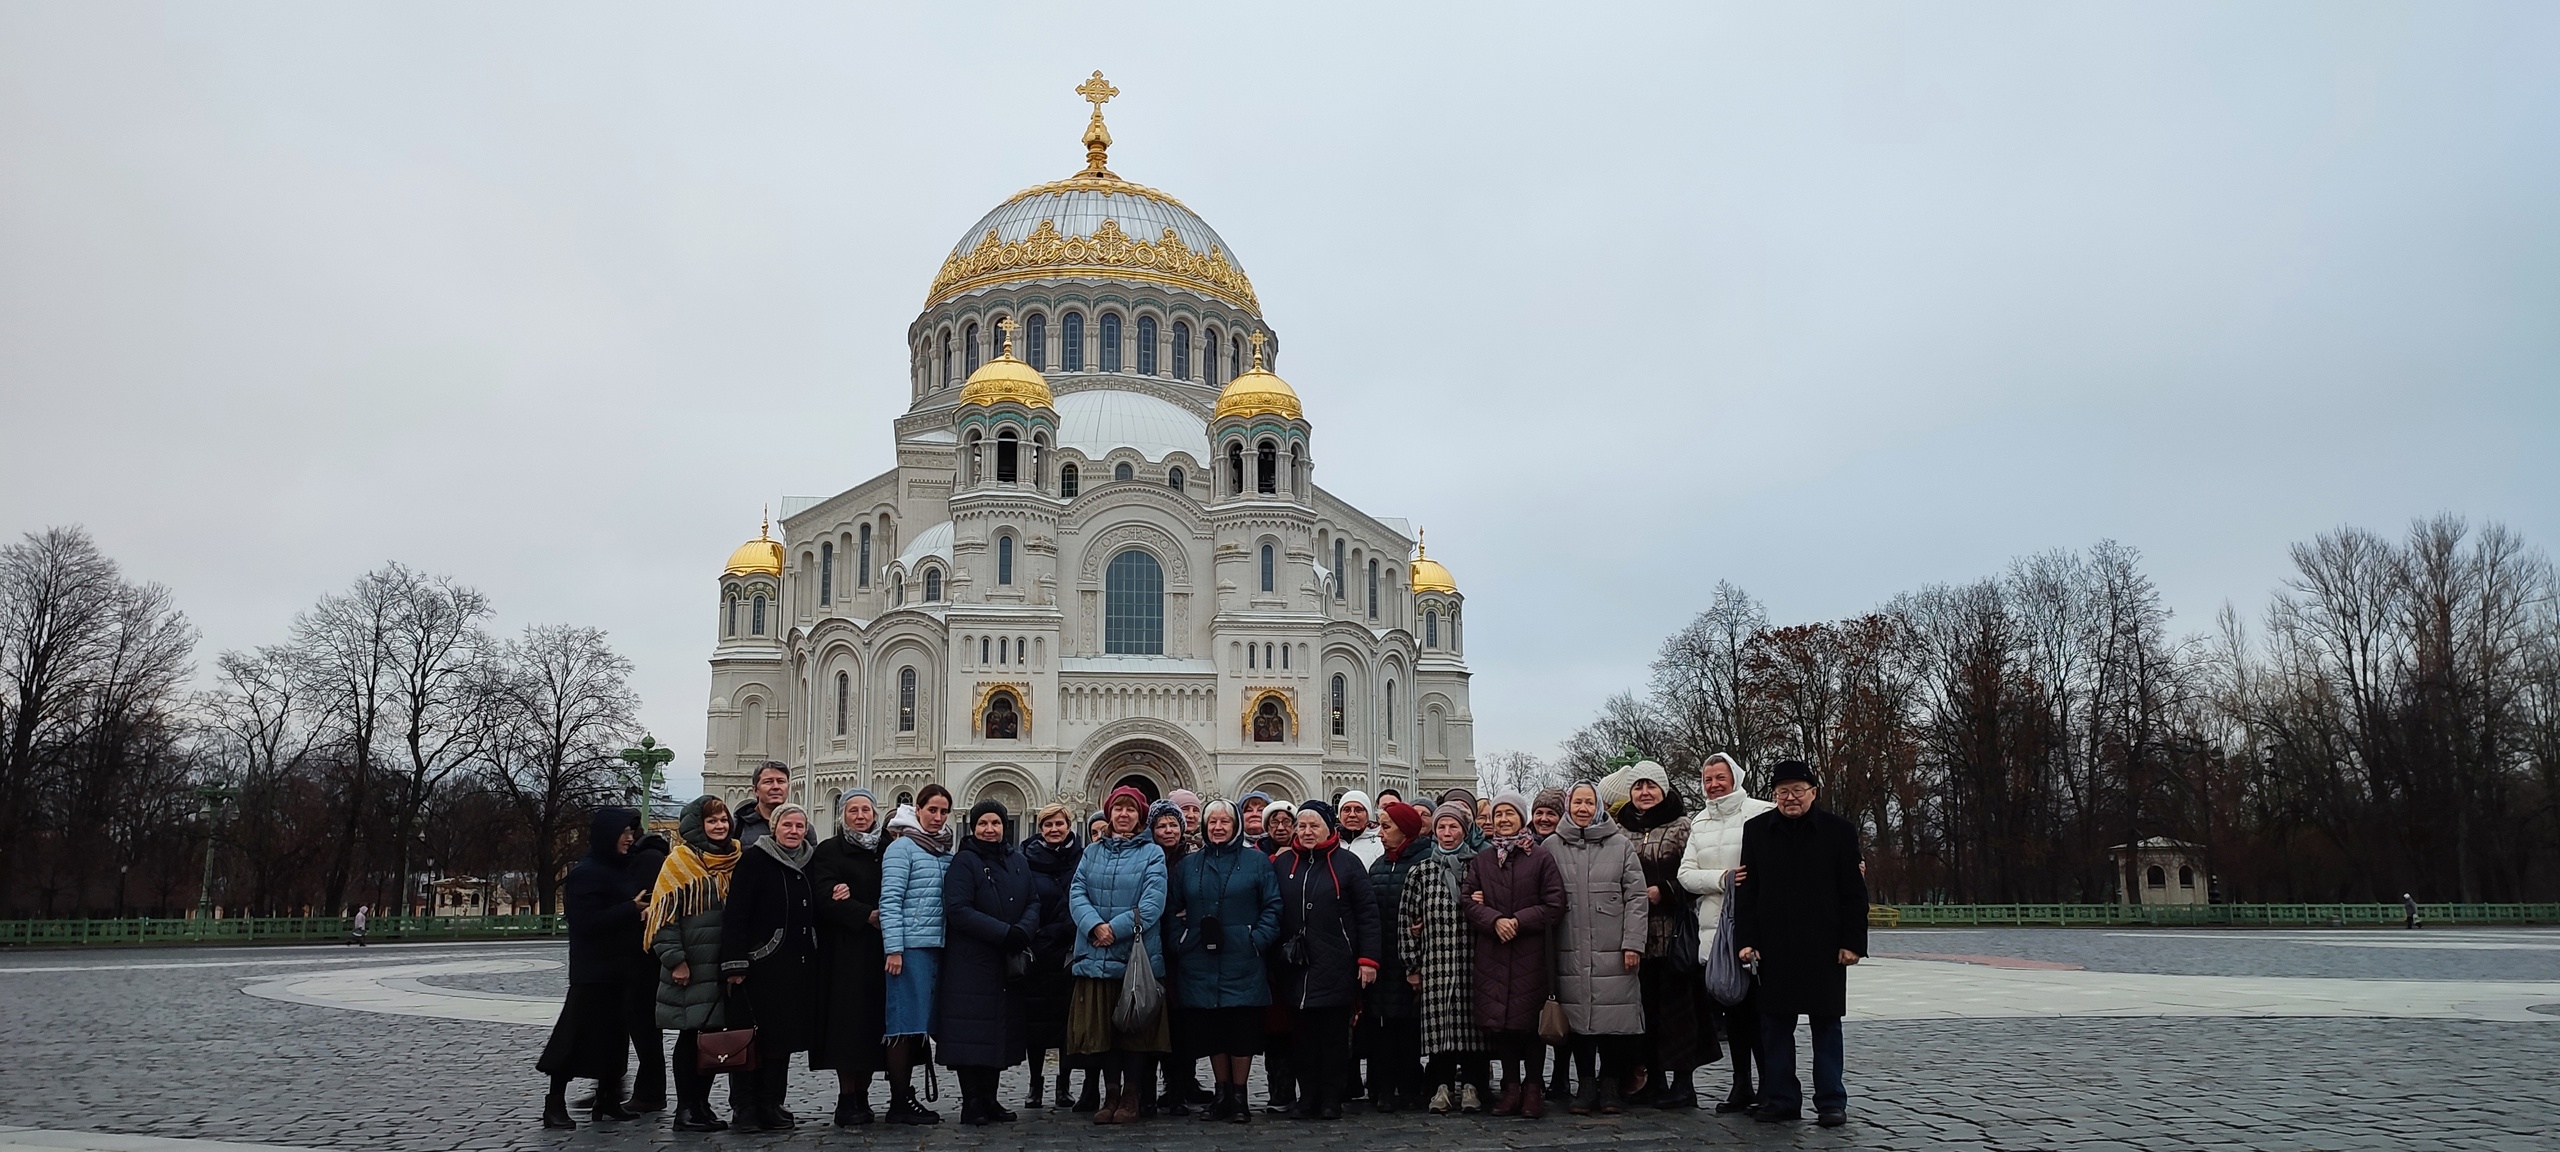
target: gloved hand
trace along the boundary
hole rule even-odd
[[[1017,951],[1030,947],[1031,938],[1028,932],[1018,925],[1009,927],[1005,939],[1005,948],[1009,951]]]

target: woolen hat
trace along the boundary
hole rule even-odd
[[[1178,808],[1185,806],[1198,807],[1201,803],[1200,797],[1189,789],[1175,789],[1166,795],[1165,800],[1174,804]]]
[[[1772,789],[1779,784],[1790,781],[1800,781],[1817,788],[1819,783],[1812,766],[1803,760],[1790,759],[1778,762],[1771,770],[1770,785]]]
[[[1408,838],[1420,836],[1425,823],[1424,812],[1413,806],[1398,800],[1387,802],[1384,810],[1387,818]]]
[[[1114,789],[1107,797],[1102,809],[1106,813],[1125,799],[1140,809],[1142,813],[1151,807],[1151,803],[1142,791],[1132,786],[1123,785]]]
[[[1542,789],[1534,796],[1532,803],[1533,810],[1553,811],[1561,815],[1567,811],[1567,797],[1564,788],[1551,786]]]
[[[1313,813],[1321,819],[1329,830],[1337,827],[1337,818],[1333,806],[1325,801],[1311,799],[1299,805],[1295,811],[1301,813]]]
[[[1453,817],[1459,820],[1463,827],[1471,829],[1475,823],[1474,811],[1471,803],[1463,803],[1453,798],[1442,802],[1434,809],[1432,819],[1434,826],[1440,819]]]
[[[1524,823],[1533,810],[1528,800],[1517,791],[1506,791],[1497,795],[1492,801],[1491,808],[1496,809],[1505,806],[1511,807]]]

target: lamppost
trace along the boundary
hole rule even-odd
[[[645,735],[638,746],[624,749],[618,754],[622,760],[631,766],[636,778],[639,807],[644,833],[649,823],[651,799],[662,767],[675,757],[672,749],[658,745],[653,736]]]
[[[218,819],[223,805],[239,796],[237,789],[217,783],[210,783],[198,787],[195,792],[203,807],[207,845],[197,913],[197,932],[201,934],[209,930],[211,915],[210,886],[212,881]]]

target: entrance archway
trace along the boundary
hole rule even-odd
[[[1098,798],[1121,786],[1134,787],[1153,802],[1175,789],[1191,786],[1191,770],[1182,757],[1165,744],[1149,739],[1132,739],[1109,748],[1097,761],[1091,775],[1092,792]]]

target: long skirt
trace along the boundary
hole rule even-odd
[[[903,953],[902,972],[886,977],[885,991],[884,1036],[889,1040],[931,1034],[936,1022],[936,995],[942,948],[910,948]]]
[[[623,1011],[621,982],[570,984],[561,1012],[537,1062],[537,1069],[547,1075],[604,1080],[618,1083],[624,1075],[631,1050],[631,1036]]]
[[[1657,1075],[1677,1074],[1720,1058],[1712,1017],[1700,1009],[1702,999],[1712,1005],[1698,974],[1677,972],[1664,958],[1647,958],[1639,969],[1640,988],[1647,1033],[1643,1046]]]
[[[1122,979],[1077,976],[1072,994],[1068,1022],[1068,1052],[1075,1055],[1109,1052],[1165,1053],[1172,1050],[1168,1014],[1160,1009],[1148,1026],[1132,1033],[1121,1031],[1113,1023],[1112,1016],[1121,994]]]

